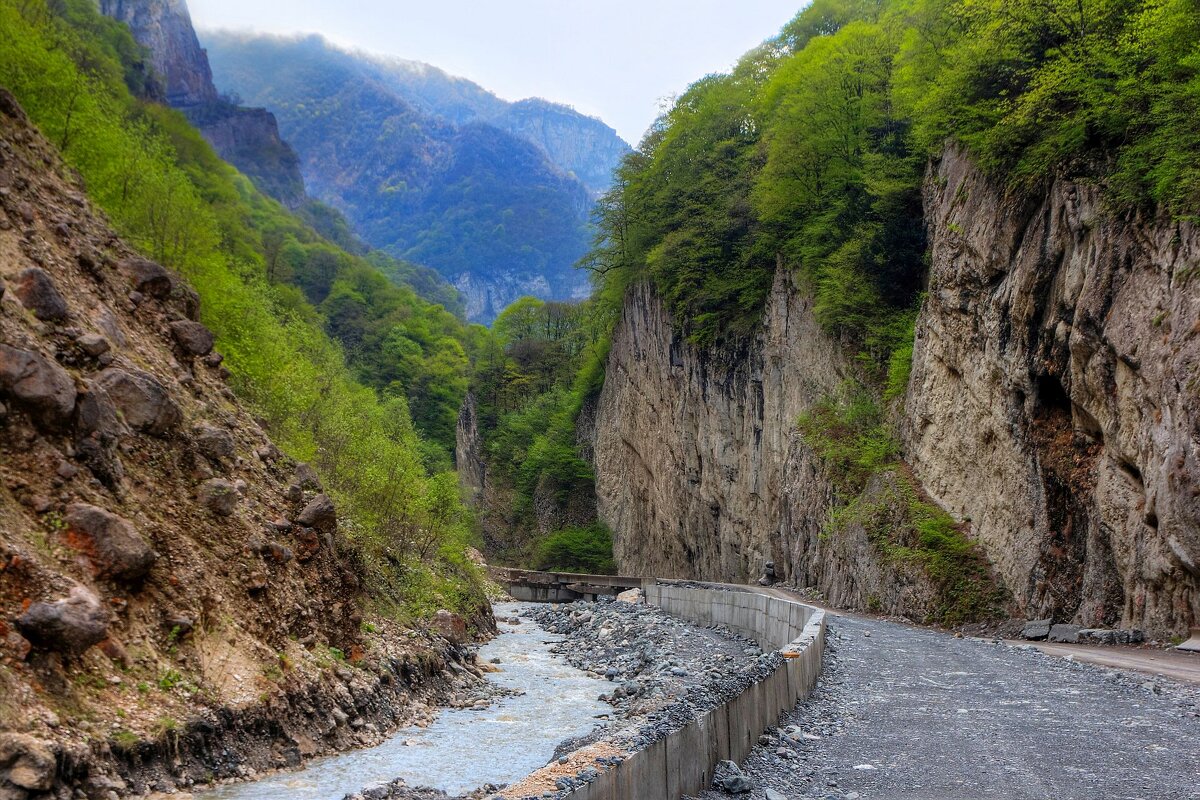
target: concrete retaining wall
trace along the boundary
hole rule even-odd
[[[570,793],[571,800],[678,800],[685,795],[695,795],[710,785],[716,765],[722,760],[743,761],[763,731],[812,692],[820,673],[824,644],[824,612],[793,600],[742,587],[699,588],[671,583],[646,581],[646,601],[680,617],[704,625],[720,624],[760,643],[766,650],[779,650],[786,655],[781,665],[770,675],[736,697],[602,774],[597,780]]]

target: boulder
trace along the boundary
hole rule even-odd
[[[33,792],[45,792],[53,788],[56,776],[57,762],[53,747],[50,743],[26,734],[11,732],[0,733],[0,778],[21,789]]]
[[[305,527],[312,528],[322,532],[331,532],[337,528],[337,518],[335,506],[332,501],[327,495],[321,494],[314,498],[300,513],[295,519],[295,523]]]
[[[79,654],[107,638],[108,617],[95,595],[82,586],[75,586],[67,597],[51,603],[36,601],[14,621],[19,632],[35,646],[70,654]]]
[[[1056,624],[1051,627],[1047,639],[1052,642],[1065,643],[1077,643],[1079,640],[1079,635],[1081,630],[1080,626],[1065,624]]]
[[[68,505],[64,519],[67,541],[71,546],[87,555],[97,575],[124,581],[138,581],[146,576],[158,557],[154,551],[139,534],[131,522],[102,508],[84,503]]]
[[[84,390],[78,394],[76,421],[77,430],[83,437],[96,432],[103,437],[119,437],[129,433],[129,429],[121,419],[116,406],[106,389],[95,381],[84,381]]]
[[[59,291],[50,275],[40,268],[32,267],[21,271],[13,282],[12,291],[21,301],[22,305],[41,321],[61,321],[69,317],[69,309],[65,299]]]
[[[92,333],[82,335],[76,339],[76,344],[88,355],[92,357],[97,357],[109,351],[112,348],[109,342],[103,335]]]
[[[204,356],[211,352],[215,341],[213,333],[201,323],[189,320],[179,320],[169,324],[171,333],[181,350],[185,353],[192,356]]]
[[[1083,629],[1078,632],[1078,641],[1085,643],[1091,643],[1111,645],[1128,645],[1141,643],[1145,641],[1145,632],[1135,629]]]
[[[234,484],[222,479],[214,478],[206,481],[201,484],[198,495],[199,501],[213,513],[219,516],[228,516],[232,515],[241,498]]]
[[[311,465],[305,463],[301,463],[297,465],[295,470],[296,482],[301,488],[319,492],[323,492],[323,487],[318,475]]]
[[[445,609],[441,609],[436,612],[433,619],[433,626],[438,633],[452,642],[463,642],[466,638],[466,624],[462,617]]]
[[[163,266],[143,258],[135,258],[124,259],[120,264],[120,269],[127,275],[134,290],[142,294],[162,299],[170,295],[173,283],[170,273]]]
[[[127,424],[132,428],[155,435],[163,435],[179,425],[183,418],[182,411],[159,380],[149,373],[112,367],[100,372],[96,382],[105,389]]]
[[[0,344],[0,392],[9,396],[44,423],[53,427],[64,427],[70,420],[75,408],[77,393],[74,382],[69,374],[59,365],[36,352]]]
[[[206,424],[198,424],[194,430],[193,435],[193,440],[198,451],[205,456],[215,461],[220,461],[232,459],[236,452],[234,436],[227,430]]]
[[[634,604],[641,602],[642,598],[642,590],[636,588],[618,593],[615,599],[618,601]]]
[[[1022,638],[1029,640],[1044,640],[1049,636],[1053,621],[1052,619],[1043,619],[1039,620],[1031,620],[1027,622],[1021,633]]]

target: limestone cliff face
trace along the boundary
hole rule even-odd
[[[821,331],[811,311],[809,296],[781,270],[773,288],[759,337],[738,349],[715,352],[697,349],[681,338],[659,299],[645,286],[631,292],[616,330],[597,414],[594,450],[599,517],[612,528],[618,566],[625,573],[738,581],[758,577],[765,561],[774,561],[782,575],[793,575],[796,567],[780,528],[789,482],[789,453],[796,445],[796,420],[818,400],[836,390],[848,373],[841,349]],[[813,507],[813,514],[824,517],[828,506]]]
[[[223,159],[251,178],[259,189],[292,208],[298,207],[306,197],[298,156],[280,136],[275,116],[263,108],[245,109],[220,96],[214,83],[207,54],[198,41],[185,0],[100,0],[101,13],[126,23],[137,42],[148,51],[152,67],[165,86],[165,98],[168,104],[183,111]]]
[[[1020,199],[1006,194],[983,177],[960,152],[951,150],[930,168],[925,198],[932,259],[929,292],[917,324],[913,371],[905,403],[892,411],[904,462],[872,479],[861,499],[875,514],[870,525],[899,527],[906,496],[931,500],[948,510],[986,554],[1016,613],[1092,625],[1139,627],[1163,636],[1195,624],[1200,608],[1200,236],[1195,227],[1159,219],[1118,219],[1105,212],[1098,191],[1061,180]],[[818,591],[836,605],[933,618],[939,601],[928,577],[884,555],[865,524],[853,521],[829,536],[831,512],[840,500],[822,465],[796,432],[798,418],[822,397],[835,394],[852,369],[841,347],[822,332],[811,313],[807,292],[780,270],[757,339],[737,350],[700,350],[683,342],[660,301],[645,287],[631,291],[616,330],[594,430],[598,511],[614,532],[617,561],[622,572],[738,581],[757,578],[765,561],[774,561],[781,577]]]
[[[1195,622],[1200,606],[1200,286],[1200,234],[1194,226],[1150,218],[1118,219],[1106,214],[1098,190],[1058,180],[1036,196],[1014,199],[986,180],[961,153],[951,150],[930,169],[925,202],[933,254],[928,299],[920,315],[904,428],[905,455],[930,494],[956,516],[970,519],[975,534],[1027,616],[1050,616],[1087,625],[1119,624],[1176,632]]]

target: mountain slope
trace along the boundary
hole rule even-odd
[[[562,299],[586,294],[586,280],[572,268],[589,243],[590,190],[554,164],[538,146],[485,121],[474,109],[494,108],[495,98],[470,85],[427,71],[432,85],[456,87],[460,99],[433,107],[431,88],[413,103],[397,88],[404,73],[335,49],[316,36],[299,39],[249,38],[210,33],[206,40],[219,85],[275,112],[286,137],[301,154],[306,181],[313,194],[344,211],[369,243],[391,254],[436,268],[465,294],[469,319],[488,323],[517,296],[528,295]],[[450,116],[428,113],[440,109]]]

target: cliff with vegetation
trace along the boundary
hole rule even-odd
[[[1195,623],[1200,605],[1197,492],[1197,238],[1190,220],[1199,204],[1194,130],[1197,20],[1181,2],[1065,4],[1052,15],[1036,3],[816,2],[728,74],[692,85],[617,172],[616,187],[601,200],[601,238],[587,263],[603,277],[600,300],[620,306],[595,424],[594,457],[599,517],[612,528],[618,567],[626,572],[751,581],[768,571],[839,604],[946,622],[1007,614],[1175,634]]]
[[[101,0],[99,6],[102,13],[127,25],[136,42],[146,50],[152,79],[160,84],[162,96],[168,104],[183,111],[222,157],[252,179],[259,189],[293,209],[305,202],[305,190],[298,157],[288,144],[281,139],[275,117],[263,108],[242,108],[219,94],[214,84],[208,59],[196,36],[185,0]]]

